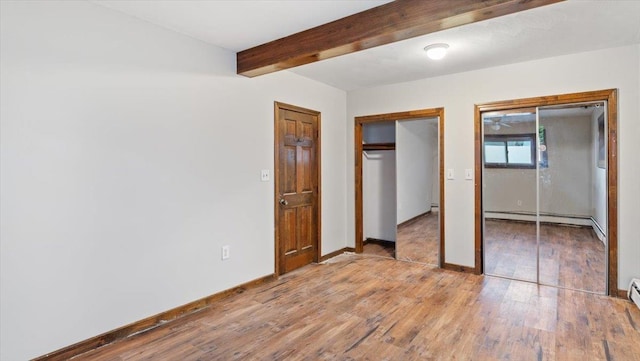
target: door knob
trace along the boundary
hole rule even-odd
[[[280,204],[284,206],[287,206],[288,205],[288,201],[287,201],[283,198],[282,197],[279,201]]]

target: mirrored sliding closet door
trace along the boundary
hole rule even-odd
[[[594,102],[483,113],[483,193],[485,274],[604,294],[606,290],[607,219],[606,102]]]

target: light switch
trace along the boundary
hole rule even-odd
[[[266,182],[270,180],[270,171],[268,169],[264,169],[262,170],[261,171],[261,181]]]
[[[465,179],[468,180],[472,180],[473,178],[473,174],[472,169],[465,169]]]
[[[447,179],[452,180],[454,179],[454,169],[448,169],[447,172]]]

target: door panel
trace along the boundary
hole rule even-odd
[[[312,164],[313,158],[311,154],[313,150],[310,148],[300,147],[299,156],[301,166],[299,167],[300,171],[298,174],[298,192],[313,192],[313,187],[311,177],[312,177],[312,173],[307,165]]]
[[[536,123],[535,108],[529,109],[516,109],[503,112],[483,114],[483,137],[484,141],[483,164],[483,196],[485,255],[485,270],[487,274],[535,282],[538,280],[537,269],[538,256],[537,229],[536,166],[535,158],[536,140]]]
[[[292,209],[287,209],[283,211],[282,223],[280,227],[281,240],[285,254],[296,251],[297,247],[296,236],[296,208]]]
[[[540,107],[538,111],[539,115],[540,143],[545,156],[539,163],[539,198],[540,216],[545,222],[540,223],[540,284],[583,290],[602,294],[606,293],[606,237],[599,230],[605,229],[606,218],[597,216],[605,213],[606,207],[605,180],[606,162],[599,163],[598,156],[604,157],[606,147],[604,103],[583,103],[585,104],[548,107]],[[603,129],[598,129],[601,116]]]
[[[312,218],[313,212],[312,208],[307,206],[308,207],[299,207],[298,209],[300,220],[300,248],[303,250],[313,247],[313,236],[311,231],[313,230],[313,220]]]
[[[276,235],[278,273],[285,273],[310,263],[318,259],[318,192],[319,187],[317,153],[319,113],[288,106],[277,103],[276,136],[276,150],[277,154],[276,167],[277,182],[276,187],[276,216],[279,220]]]
[[[606,188],[607,166],[605,158],[606,150],[606,101],[537,107],[533,112],[524,109],[503,111],[499,114],[483,113],[483,161],[484,269],[487,274],[534,282],[540,284],[605,294],[607,285],[607,201]],[[509,162],[515,157],[519,163],[510,168]]]
[[[395,250],[397,259],[434,265],[439,265],[440,232],[438,228],[439,212],[439,173],[438,160],[439,118],[431,118],[404,120],[396,121],[395,141],[396,173],[396,193],[397,207],[396,214],[397,232]]]
[[[286,146],[284,150],[284,167],[283,171],[284,173],[282,179],[283,183],[281,193],[294,194],[296,190],[296,150],[295,146]]]

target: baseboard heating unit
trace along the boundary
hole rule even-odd
[[[628,294],[628,298],[633,302],[640,308],[640,279],[632,279],[632,280],[629,286]]]

